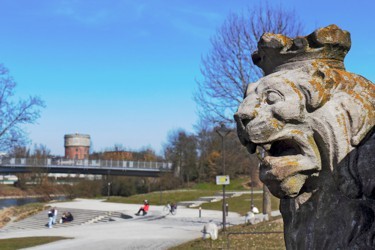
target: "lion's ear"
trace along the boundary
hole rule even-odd
[[[365,110],[363,103],[353,100],[342,101],[341,104],[342,108],[344,109],[348,116],[349,121],[350,123],[351,139],[351,145],[353,146],[357,146],[365,137],[369,131],[374,125],[369,116]]]
[[[326,103],[329,98],[329,94],[325,88],[325,77],[326,75],[322,70],[316,69],[311,72],[308,74],[312,76],[312,78],[301,84],[300,87],[306,99],[306,108],[308,112],[312,112]]]
[[[246,88],[246,90],[244,94],[244,99],[249,95],[256,90],[256,87],[260,84],[257,82],[253,82],[255,83],[249,83]]]

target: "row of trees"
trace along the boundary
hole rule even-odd
[[[167,142],[164,147],[164,156],[166,160],[172,162],[177,176],[186,183],[193,181],[199,182],[202,181],[213,181],[216,175],[223,174],[222,150],[221,139],[214,129],[203,127],[195,134],[189,133],[181,129],[170,132]],[[258,183],[257,172],[258,161],[255,156],[249,156],[245,149],[239,142],[235,131],[233,131],[224,139],[225,157],[225,163],[226,167],[225,174],[229,175],[233,177],[240,175],[251,175],[254,181]]]

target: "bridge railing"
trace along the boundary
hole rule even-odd
[[[119,168],[126,169],[124,168],[135,169],[146,169],[165,170],[167,171],[172,169],[172,164],[168,162],[162,162],[140,161],[128,161],[106,160],[80,160],[60,159],[56,159],[46,158],[42,159],[34,158],[0,158],[0,164],[3,165],[18,167],[17,166],[53,167],[66,166],[76,167],[80,167],[85,168],[85,167],[96,168]]]
[[[36,158],[0,158],[0,163],[4,165],[20,165],[37,166],[41,166],[50,165],[51,163],[51,159],[47,158],[42,159]]]

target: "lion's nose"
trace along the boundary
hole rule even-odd
[[[249,123],[249,122],[253,120],[258,113],[256,110],[258,106],[260,106],[259,100],[256,96],[252,95],[248,95],[245,99],[240,105],[234,117],[238,124],[242,125],[244,129]]]
[[[249,122],[254,118],[252,117],[247,114],[242,113],[239,111],[235,113],[234,118],[238,124],[243,125],[241,126],[245,128]]]
[[[243,125],[246,127],[247,125],[251,120],[252,119],[245,118],[243,119],[241,119]]]

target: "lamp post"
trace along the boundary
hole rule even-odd
[[[108,183],[108,190],[107,199],[109,199],[110,193],[110,187],[111,183],[109,181]]]
[[[253,183],[254,185],[253,180],[253,174],[251,164],[250,165],[249,173],[250,177],[250,179],[251,185],[250,183],[251,191],[251,202],[250,211],[253,212],[255,211],[253,211],[254,205],[254,198]],[[260,160],[258,164],[258,169],[260,169]]]
[[[252,213],[254,205],[253,192],[253,181],[252,174],[250,171],[250,178],[251,184],[250,182],[251,188],[251,205],[250,210]]]
[[[230,133],[230,131],[228,128],[227,129],[223,123],[221,123],[220,127],[216,129],[216,131],[219,135],[221,137],[222,143],[222,175],[225,175],[225,147],[224,140],[226,136]],[[226,210],[225,191],[225,185],[221,185],[223,186],[223,201],[222,206],[223,220],[222,218],[223,226],[223,231],[227,230],[226,229]]]
[[[263,184],[263,215],[267,215],[266,220],[269,220],[271,216],[271,195],[269,190],[266,185]],[[265,157],[266,153],[264,149],[261,149],[260,152],[259,152],[262,159]],[[259,165],[260,167],[260,162]]]

